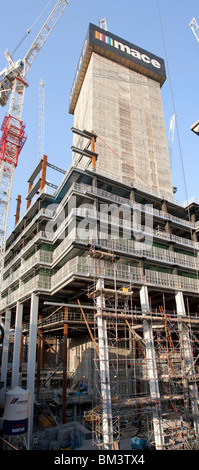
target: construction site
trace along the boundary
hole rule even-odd
[[[197,450],[199,446],[199,398],[198,394],[199,372],[199,316],[198,305],[199,201],[195,197],[184,203],[175,200],[171,174],[161,95],[161,89],[166,79],[164,60],[108,31],[105,20],[99,25],[89,24],[71,91],[68,112],[74,116],[71,138],[72,163],[67,170],[60,168],[43,153],[27,181],[27,204],[25,214],[20,213],[21,195],[18,196],[14,229],[8,237],[6,231],[13,178],[19,154],[26,140],[21,114],[26,82],[26,73],[37,50],[35,42],[21,65],[14,63],[8,53],[9,67],[0,78],[0,103],[4,107],[11,92],[9,112],[2,125],[2,135],[0,143],[1,175],[1,297],[0,301],[1,327],[0,367],[1,373],[0,392],[2,449],[55,450],[69,449],[106,450],[132,449],[169,450]],[[61,15],[69,2],[58,0],[53,15]],[[48,170],[60,175],[60,185],[48,180]],[[50,29],[48,19],[37,41]]]

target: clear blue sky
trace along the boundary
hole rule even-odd
[[[106,17],[109,31],[161,57],[166,61],[165,53],[157,5],[157,0],[98,0],[71,0],[69,4],[43,48],[38,55],[27,75],[29,86],[26,91],[22,120],[26,123],[28,139],[20,155],[18,167],[15,172],[8,231],[8,235],[13,227],[17,195],[21,193],[22,199],[21,216],[25,210],[28,185],[27,180],[38,160],[38,118],[39,82],[42,77],[45,84],[45,151],[50,162],[66,170],[71,163],[71,153],[73,116],[68,114],[68,99],[83,43],[88,27],[89,22],[97,24],[101,18]],[[190,127],[199,117],[199,94],[198,87],[199,65],[199,45],[188,24],[194,16],[199,24],[199,7],[198,0],[159,0],[169,71],[171,82],[179,133],[175,132],[172,169],[173,185],[178,187],[176,198],[183,202],[186,198],[186,193],[181,160],[182,155],[185,172],[188,197],[199,197],[198,174],[199,138],[190,131]],[[12,0],[8,2],[1,2],[0,55],[0,70],[6,67],[5,50],[13,51],[27,30],[34,22],[48,2],[48,0],[35,0],[31,2],[24,0]],[[14,55],[14,61],[23,58],[57,0],[52,0],[51,4]],[[168,137],[170,119],[174,112],[169,78],[162,87],[162,97],[166,131]],[[9,108],[0,108],[0,124]],[[51,173],[48,179],[52,179]]]

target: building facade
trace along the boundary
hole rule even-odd
[[[159,115],[163,119],[154,103],[155,93],[160,100],[160,84],[165,80],[165,72],[157,78],[163,61],[120,40],[124,50],[115,60],[102,56],[98,28],[89,27],[91,31],[96,31],[95,41],[98,49],[92,50],[89,40],[83,50],[70,101],[70,111],[74,113],[73,144],[74,158],[59,186],[51,193],[46,185],[42,187],[39,174],[44,174],[45,159],[39,162],[29,180],[31,184],[26,212],[16,224],[7,241],[5,258],[0,311],[4,319],[5,332],[1,358],[2,406],[6,388],[22,385],[31,391],[29,449],[32,445],[35,416],[34,401],[38,402],[44,380],[49,374],[53,383],[44,394],[48,400],[47,392],[52,393],[62,416],[62,422],[78,417],[94,428],[95,442],[106,450],[116,448],[123,435],[119,425],[124,419],[132,435],[139,430],[146,433],[148,441],[158,449],[180,448],[184,445],[191,446],[198,433],[198,349],[199,334],[198,301],[199,203],[194,199],[185,205],[175,201],[171,192],[171,180],[165,194],[160,191],[161,172],[158,168],[158,144],[163,134],[165,165],[169,166],[165,132],[158,130]],[[157,173],[147,173],[150,187],[136,179],[133,170],[128,172],[124,162],[139,170],[137,160],[147,158],[150,167],[153,160]],[[131,50],[144,57],[144,67],[136,71],[118,63]],[[147,112],[155,122],[150,139],[143,136],[143,146],[138,144],[138,127],[146,125]],[[140,82],[140,91],[145,87],[147,106],[140,106],[133,89]],[[108,124],[109,109],[114,93],[117,130]],[[114,155],[107,153],[100,138],[110,146],[116,145],[115,152],[122,156],[122,162]],[[124,109],[126,125],[125,145],[122,144],[122,105]],[[132,121],[133,109],[142,116],[137,128]],[[111,78],[109,74],[113,74],[113,81],[118,83],[117,93],[111,88]],[[82,84],[78,82],[83,67],[87,67]],[[15,331],[14,339],[10,340],[11,326]],[[114,36],[108,33],[110,49]],[[8,346],[12,344],[13,354],[10,358]],[[102,81],[108,81],[103,91]],[[182,425],[184,434],[183,443],[181,433]],[[119,99],[123,87],[124,96]],[[61,400],[57,399],[61,388]],[[121,73],[125,80],[120,83]],[[77,398],[75,392],[81,391]]]
[[[165,68],[163,60],[135,46],[116,36],[93,25],[90,25],[72,89],[70,100],[70,112],[74,114],[74,127],[81,129],[93,130],[99,137],[96,146],[99,156],[96,167],[118,175],[131,178],[132,182],[144,185],[150,190],[154,190],[162,196],[173,197],[173,191],[161,96],[161,87],[166,79]],[[74,136],[74,145],[81,143],[78,136]]]

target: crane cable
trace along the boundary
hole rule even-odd
[[[176,127],[178,138],[179,147],[181,162],[183,175],[185,190],[187,203],[188,201],[188,194],[186,180],[184,166],[182,152],[181,144],[180,139],[179,130],[177,120],[177,115],[175,107],[175,103],[173,91],[172,86],[171,78],[170,73],[168,60],[166,46],[165,41],[163,28],[160,10],[159,4],[159,0],[157,0],[157,5],[159,17],[160,24],[162,36],[163,43],[165,56],[166,60],[170,89],[173,107],[174,112],[176,120]]]
[[[169,82],[172,101],[174,113],[175,115],[175,121],[178,139],[178,141],[179,149],[183,175],[185,192],[186,196],[188,218],[191,225],[191,219],[190,208],[188,204],[188,193],[186,179],[184,166],[182,150],[179,131],[177,119],[177,115],[175,105],[174,95],[173,92],[171,79],[168,60],[166,46],[161,16],[160,8],[159,4],[159,0],[157,0],[157,7],[158,11],[161,30],[164,49],[168,73]],[[197,254],[195,246],[194,247],[193,252],[194,250],[195,268],[196,277],[197,281],[199,279],[199,275],[196,263]],[[193,239],[193,232],[190,224],[190,234],[192,241]]]
[[[45,11],[48,7],[52,1],[53,0],[49,0],[49,1],[46,5],[42,11],[33,23],[31,27],[27,29],[26,33],[25,34],[20,41],[16,47],[13,51],[11,55],[13,56],[18,49],[26,38],[29,33],[30,35],[30,33],[32,29],[36,24]]]
[[[131,167],[133,166],[125,162],[125,160],[109,146],[98,134],[96,134],[98,139],[116,156],[128,167],[134,174],[144,182],[144,184],[148,186],[151,190],[153,189],[151,185],[140,175]]]

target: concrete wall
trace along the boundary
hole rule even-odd
[[[78,380],[84,377],[88,380],[88,389],[89,393],[93,391],[94,375],[93,377],[94,371],[94,366],[93,362],[94,354],[94,349],[93,344],[88,336],[83,334],[81,337],[75,337],[70,339],[68,345],[68,370],[70,373],[74,373],[74,377]]]
[[[74,127],[95,132],[100,137],[118,154],[119,158],[97,138],[96,150],[99,154],[97,167],[104,170],[120,176],[131,178],[133,182],[143,185],[160,193],[166,197],[173,194],[169,159],[162,104],[160,86],[157,82],[93,52],[74,113]],[[74,135],[74,145],[87,145],[78,136]],[[74,154],[74,160],[79,158]]]

